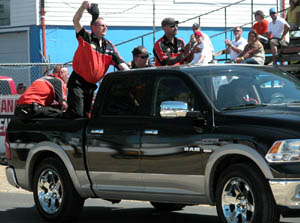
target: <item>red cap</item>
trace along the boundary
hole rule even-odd
[[[195,34],[196,36],[203,37],[202,33],[200,31],[196,31]]]

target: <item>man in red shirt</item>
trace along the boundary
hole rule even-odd
[[[34,81],[30,86],[21,96],[17,102],[17,105],[15,110],[15,114],[17,117],[29,119],[32,118],[39,118],[48,117],[57,118],[62,117],[63,111],[67,109],[66,98],[66,84],[68,80],[68,75],[69,73],[67,68],[59,65],[54,68],[54,69],[52,74],[45,76]]]
[[[258,37],[259,41],[263,44],[265,49],[268,47],[268,37],[267,39],[268,31],[268,27],[269,21],[263,17],[265,17],[265,16],[263,12],[264,11],[258,10],[253,14],[255,15],[255,19],[257,22],[253,25],[252,29],[255,30],[258,35]]]
[[[98,13],[95,15],[91,9],[95,8],[95,4],[92,5],[89,1],[83,1],[80,7],[73,17],[73,22],[78,42],[78,47],[73,58],[73,70],[68,83],[68,108],[63,117],[66,118],[88,117],[94,95],[94,91],[97,87],[97,83],[102,79],[111,64],[121,70],[125,70],[129,69],[127,65],[120,56],[115,47],[111,42],[104,38],[107,31],[107,27],[102,17],[98,17]],[[80,20],[85,10],[87,10],[93,15],[93,19],[90,25],[92,33],[88,31],[80,24]]]
[[[193,58],[193,54],[191,51],[191,45],[190,41],[186,46],[182,39],[176,37],[178,30],[178,22],[173,18],[165,18],[161,24],[164,31],[165,35],[156,42],[153,50],[155,58],[155,65],[157,66],[180,65],[185,63],[183,62],[191,62]]]

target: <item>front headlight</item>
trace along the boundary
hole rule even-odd
[[[278,162],[300,162],[300,139],[289,139],[291,140],[286,140],[276,141],[272,146],[268,152],[265,157],[268,162],[273,162],[271,163]]]

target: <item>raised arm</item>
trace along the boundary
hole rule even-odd
[[[73,18],[73,22],[76,33],[79,33],[82,28],[82,25],[80,24],[80,20],[83,14],[86,9],[90,8],[91,4],[89,1],[83,1],[80,7],[75,14]]]

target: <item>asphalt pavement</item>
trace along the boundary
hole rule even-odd
[[[99,199],[88,199],[85,203],[82,213],[78,219],[78,223],[117,223],[121,222],[124,223],[172,223],[218,223],[218,217],[217,219],[215,208],[206,205],[200,206],[189,206],[180,211],[163,213],[155,210],[148,202],[132,201],[123,201],[118,204],[111,204],[110,202]],[[32,195],[30,194],[0,192],[0,223],[41,223],[46,222],[42,219],[41,219],[35,208]],[[300,218],[286,219],[281,220],[282,223],[300,223]]]
[[[111,204],[110,202],[99,199],[87,199],[82,212],[77,222],[80,223],[120,223],[118,222],[129,223],[180,223],[218,223],[217,213],[215,207],[205,205],[195,206],[186,206],[183,210],[174,212],[159,212],[154,209],[149,202],[133,201],[122,201],[117,204]],[[5,167],[0,165],[0,223],[41,223],[45,222],[39,215],[35,207],[32,193],[21,189],[17,189],[8,184],[5,174]],[[300,218],[282,218],[281,223],[300,223]]]

